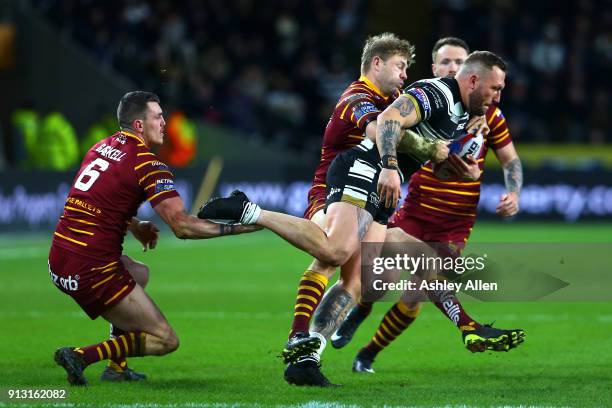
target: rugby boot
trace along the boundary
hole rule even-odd
[[[73,347],[66,347],[55,350],[54,359],[56,363],[64,368],[67,374],[68,382],[72,385],[81,386],[85,386],[88,384],[83,372],[87,366],[82,356],[75,351]]]
[[[524,341],[525,335],[523,329],[498,329],[489,324],[480,327],[462,331],[462,336],[464,344],[469,351],[474,352],[483,352],[487,350],[498,351],[508,351],[513,348],[515,348]]]
[[[121,371],[118,371],[111,367],[107,366],[103,372],[100,378],[103,381],[113,382],[134,381],[143,381],[147,379],[146,375],[135,371],[130,368],[129,367]]]
[[[366,352],[365,353],[363,350],[358,353],[353,362],[352,371],[358,373],[363,373],[374,374],[375,372],[372,367],[373,361],[374,363],[374,358]]]
[[[339,328],[331,337],[331,342],[333,347],[339,349],[347,345],[352,339],[356,331],[361,324],[367,317],[369,313],[363,313],[357,304],[347,316]]]
[[[316,336],[312,336],[306,332],[297,332],[287,342],[280,356],[285,364],[296,363],[301,358],[317,351],[321,345],[321,339]]]
[[[339,385],[331,383],[323,374],[320,369],[319,356],[315,353],[310,354],[312,355],[305,356],[297,362],[288,364],[284,373],[284,378],[286,382],[293,385],[302,386],[335,387]]]
[[[234,190],[228,197],[215,197],[206,202],[199,210],[197,216],[201,219],[207,219],[226,223],[239,222],[243,224],[252,224],[256,222],[261,210],[257,204],[250,202],[246,194],[238,190]]]

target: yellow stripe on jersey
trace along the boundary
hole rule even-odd
[[[54,235],[69,241],[82,246],[88,246],[88,244],[74,239],[63,235],[57,232],[54,232]]]
[[[318,185],[313,185],[313,189],[315,187],[321,187],[325,188],[326,186],[326,184],[316,184]]]
[[[173,176],[171,172],[168,170],[155,170],[157,171],[150,172],[143,177],[139,180],[139,184],[141,184],[143,180],[152,175],[160,173],[167,173]]]
[[[99,270],[101,269],[105,269],[118,263],[118,261],[114,261],[106,265],[99,267],[92,268],[91,271]]]
[[[155,194],[146,200],[149,201],[150,201],[154,199],[160,195],[166,193],[171,192],[176,190],[165,190],[167,191],[163,191]]]
[[[493,143],[494,145],[499,143],[508,138],[509,138],[510,135],[508,134],[506,134],[503,138],[496,140],[493,142],[492,141],[492,145]]]
[[[97,217],[92,213],[84,210],[78,209],[67,205],[63,208],[68,209],[74,211],[80,212],[91,216],[93,217]]]
[[[465,186],[477,186],[481,184],[481,182],[480,181],[474,182],[456,182],[442,181],[436,178],[423,174],[421,174],[420,177],[424,178],[424,179],[433,181],[442,184],[448,185]]]
[[[150,164],[154,162],[154,160],[152,160],[150,161],[144,162],[135,167],[134,166],[134,170],[137,170],[143,167],[148,164]]]
[[[128,131],[123,131],[122,129],[121,133],[126,136],[133,138],[137,140],[143,144],[144,144],[144,140],[132,133]]]
[[[492,130],[491,128],[491,132],[493,132],[498,128],[503,125],[506,121],[506,120],[504,117]]]
[[[100,271],[101,274],[104,274],[111,271],[115,270],[118,267],[116,266],[112,266],[110,267],[109,267]]]
[[[465,207],[474,207],[478,204],[474,203],[463,203],[447,200],[442,199],[435,197],[428,196],[427,199],[442,203],[444,204],[453,205]]]
[[[407,94],[402,94],[402,96],[404,96],[409,99],[409,100],[413,105],[415,109],[417,116],[418,121],[421,121],[420,105],[419,104],[415,98],[411,95]]]
[[[345,107],[340,116],[340,119],[344,120],[344,116],[349,106],[348,102]]]
[[[80,233],[92,236],[94,233],[92,232],[81,230],[74,228],[70,227],[66,227],[70,230],[74,232]]]
[[[499,108],[496,108],[491,116],[487,122],[488,125],[490,125],[493,121],[497,115],[498,109]]]
[[[348,138],[352,138],[362,140],[366,137],[363,135],[348,135]]]
[[[456,215],[474,217],[477,215],[474,213],[468,213],[456,211],[447,210],[443,209],[433,206],[425,204],[420,202],[419,204],[424,207],[430,209],[441,212]]]
[[[495,143],[498,139],[509,134],[509,129],[506,129],[505,131],[499,134],[489,138],[489,142]]]
[[[105,283],[114,277],[117,274],[113,274],[108,277],[92,286],[90,287],[93,289],[94,289],[99,286]]]
[[[481,192],[466,192],[449,189],[446,189],[436,188],[425,186],[419,186],[417,187],[426,190],[440,192],[445,192],[455,194],[471,196],[479,196]]]
[[[155,154],[151,152],[147,152],[143,153],[139,153],[138,152],[137,157],[149,155],[155,156]]]
[[[126,285],[112,297],[104,303],[106,305],[110,303],[114,300],[121,294],[130,286],[128,285]]]
[[[98,224],[91,222],[74,218],[62,215],[60,218],[64,218],[69,220],[74,221],[88,225],[97,226]]]
[[[150,188],[155,186],[156,184],[157,183],[153,183],[149,184],[149,185],[145,187],[145,191],[146,190]]]

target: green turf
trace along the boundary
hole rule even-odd
[[[497,303],[467,302],[466,307],[474,317],[484,322],[495,321],[498,326],[525,328],[528,338],[524,345],[508,353],[471,354],[462,347],[458,331],[432,306],[427,304],[416,323],[377,359],[374,376],[355,375],[349,370],[356,351],[369,340],[388,304],[379,305],[348,347],[339,351],[329,348],[324,355],[324,372],[335,382],[345,385],[341,388],[323,389],[289,387],[282,379],[283,366],[276,357],[286,340],[298,279],[310,259],[269,232],[197,242],[178,241],[166,234],[157,249],[142,255],[129,239],[126,253],[151,265],[150,292],[180,336],[181,346],[175,354],[157,358],[131,359],[132,366],[149,374],[147,383],[106,385],[100,382],[101,363],[86,370],[91,385],[86,389],[68,388],[63,371],[52,362],[54,348],[67,345],[86,345],[103,341],[109,328],[102,320],[91,322],[70,299],[53,287],[48,278],[46,260],[49,238],[45,236],[0,236],[1,303],[0,316],[0,406],[7,404],[6,389],[68,389],[69,397],[64,403],[86,406],[172,406],[206,407],[269,405],[337,406],[341,405],[380,406],[607,406],[612,404],[612,303]],[[611,226],[540,224],[482,224],[474,228],[473,242],[612,242]]]

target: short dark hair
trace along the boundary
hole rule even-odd
[[[136,119],[144,118],[147,108],[148,102],[154,102],[161,103],[159,98],[155,93],[144,91],[133,91],[125,94],[120,101],[117,110],[117,119],[121,128],[132,128],[132,122]]]
[[[507,67],[505,62],[502,58],[495,54],[489,51],[474,51],[467,57],[463,65],[464,68],[471,68],[476,69],[481,68],[485,68],[489,70],[493,69],[493,67],[497,67],[506,73]]]
[[[437,54],[440,48],[447,45],[463,48],[469,55],[469,51],[470,53],[469,47],[465,41],[459,38],[455,37],[445,37],[438,40],[434,45],[432,51],[432,62],[435,63]]]
[[[395,55],[406,57],[408,66],[413,62],[415,57],[414,52],[415,47],[408,41],[399,38],[393,33],[386,32],[375,36],[371,36],[367,38],[363,49],[361,61],[361,72],[366,73],[372,60],[375,56],[379,56],[384,61]]]

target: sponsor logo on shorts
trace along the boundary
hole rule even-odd
[[[53,282],[56,286],[64,288],[65,290],[74,291],[78,290],[79,284],[78,280],[80,276],[76,275],[75,277],[69,276],[67,278],[63,277],[60,277],[49,269],[50,276]]]
[[[371,192],[369,196],[369,201],[377,207],[379,207],[380,203],[380,200],[378,194],[375,192]]]
[[[331,188],[329,193],[326,198],[329,199],[334,195],[341,192],[343,190],[340,188]]]

